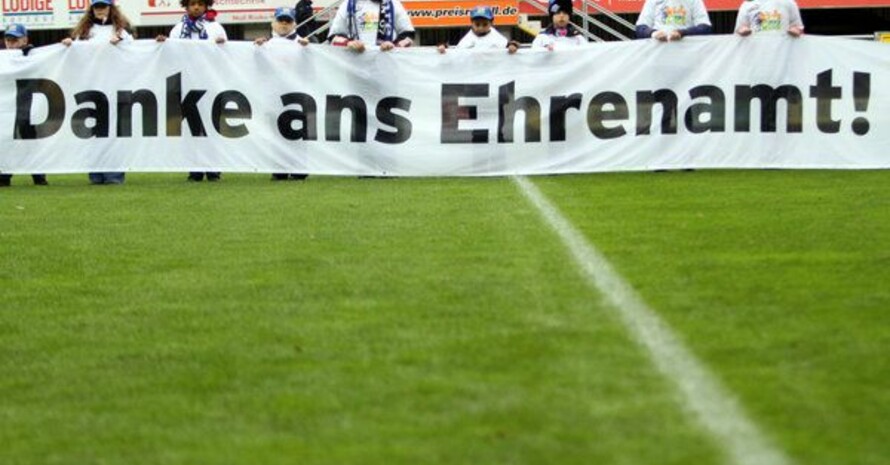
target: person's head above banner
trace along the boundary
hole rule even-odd
[[[558,13],[564,13],[570,17],[573,13],[573,4],[571,0],[550,0],[548,6],[548,12],[551,18]]]

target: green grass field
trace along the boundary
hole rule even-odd
[[[51,187],[33,187],[27,176],[16,176],[12,188],[0,189],[0,464],[263,464],[726,464],[726,452],[686,411],[673,385],[661,376],[595,288],[584,279],[564,245],[510,179],[368,179],[312,177],[305,183],[273,183],[259,175],[227,175],[221,184],[186,184],[184,175],[131,175],[124,186],[88,186],[84,176],[49,176]],[[760,430],[795,464],[886,464],[890,447],[890,172],[701,171],[539,177],[530,179],[605,256],[743,407]]]

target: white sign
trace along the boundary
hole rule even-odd
[[[0,22],[4,27],[13,23],[20,23],[33,30],[46,29],[72,29],[90,5],[90,0],[0,0]],[[174,26],[185,13],[178,0],[127,0],[116,2],[134,27],[149,26]],[[223,24],[262,23],[271,22],[274,10],[282,6],[293,7],[297,0],[216,0],[213,8],[219,13],[217,20]],[[312,3],[317,8],[336,0],[320,0]]]
[[[689,38],[669,44],[652,41],[594,44],[575,50],[523,50],[511,56],[504,50],[438,52],[422,48],[356,54],[339,47],[272,42],[260,47],[242,41],[219,45],[202,41],[140,41],[117,45],[89,42],[43,47],[24,57],[14,51],[0,52],[0,171],[7,173],[117,171],[301,172],[343,175],[490,175],[698,168],[890,168],[890,49],[880,43],[818,37],[792,38],[768,34],[747,38],[732,36]]]
[[[216,20],[222,24],[262,23],[271,22],[275,8],[284,6],[293,8],[297,0],[216,0],[212,8],[218,12]],[[139,26],[172,26],[179,22],[185,13],[178,0],[140,0],[122,3],[122,7],[132,21]]]

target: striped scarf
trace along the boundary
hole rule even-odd
[[[393,42],[396,38],[394,23],[394,7],[391,0],[380,0],[380,10],[377,34],[377,42],[380,43],[388,41]],[[357,11],[357,0],[348,0],[347,7],[347,15],[349,39],[354,40],[359,38],[358,27],[355,19]]]
[[[193,33],[197,33],[200,40],[205,40],[209,38],[205,27],[205,21],[207,21],[206,14],[194,19],[193,19],[187,14],[182,17],[182,26],[180,38],[185,39],[190,39]]]

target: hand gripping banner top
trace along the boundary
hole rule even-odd
[[[821,37],[800,38],[764,34],[747,38],[735,36],[692,37],[673,43],[642,41],[591,44],[574,50],[523,50],[512,56],[501,50],[450,50],[442,56],[430,47],[358,54],[336,47],[270,42],[260,47],[248,42],[138,41],[117,44],[86,42],[37,48],[25,57],[15,50],[0,52],[0,173],[28,173],[220,171],[233,172],[295,172],[336,175],[473,176],[697,168],[890,169],[890,48],[885,44]]]

